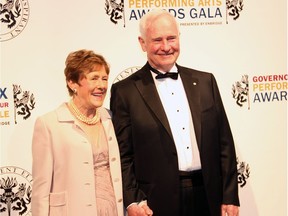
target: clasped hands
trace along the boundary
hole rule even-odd
[[[140,202],[139,204],[133,204],[127,208],[127,210],[128,216],[152,216],[153,214],[153,212],[148,206],[144,201],[144,203]]]
[[[221,216],[239,216],[239,207],[234,205],[228,205],[222,204],[221,209]]]

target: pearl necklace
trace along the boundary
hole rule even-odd
[[[81,113],[74,103],[73,100],[70,100],[70,102],[68,104],[71,111],[76,118],[82,122],[89,125],[95,125],[100,119],[100,114],[98,110],[99,109],[96,109],[96,113],[94,117],[93,118],[89,118],[85,116],[85,115]]]

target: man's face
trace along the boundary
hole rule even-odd
[[[153,20],[152,20],[149,26],[146,30],[146,36],[138,38],[143,51],[148,53],[147,54],[148,61],[150,65],[156,69],[163,71],[169,71],[175,63],[178,57],[180,52],[179,41],[179,33],[176,22],[170,17],[166,15],[163,15]]]

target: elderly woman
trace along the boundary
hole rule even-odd
[[[122,183],[119,150],[109,112],[102,106],[107,90],[108,84],[109,66],[103,57],[88,50],[80,50],[69,54],[66,60],[65,74],[68,91],[71,97],[70,101],[61,105],[55,110],[37,118],[35,125],[32,144],[33,166],[32,170],[33,180],[32,207],[32,215],[38,216],[123,216]]]

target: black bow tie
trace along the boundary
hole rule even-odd
[[[156,77],[156,79],[171,78],[175,80],[179,79],[178,78],[178,72],[170,72],[162,73],[155,69],[150,66],[150,70],[155,73],[157,74]]]

